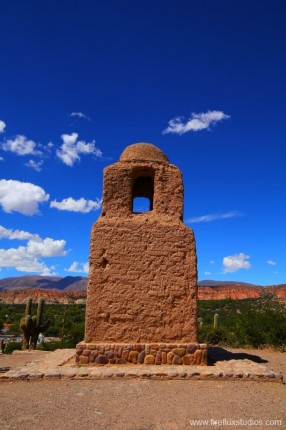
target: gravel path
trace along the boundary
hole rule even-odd
[[[2,382],[0,386],[1,393],[0,414],[0,430],[16,429],[23,430],[41,429],[46,430],[58,429],[63,430],[87,429],[126,430],[180,430],[196,428],[201,429],[243,429],[247,428],[264,429],[286,429],[286,385],[282,383],[226,380],[193,381],[187,380],[122,380],[46,380]],[[229,350],[229,359],[254,356],[266,363],[267,367],[286,374],[286,354],[267,350]],[[25,355],[0,356],[0,366],[18,367],[35,358],[38,352]],[[191,420],[210,420],[204,425],[192,425]],[[213,350],[215,356],[219,356],[221,349]],[[215,420],[229,420],[221,423],[215,423]],[[230,420],[242,420],[235,423]]]

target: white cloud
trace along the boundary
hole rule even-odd
[[[78,135],[77,133],[71,133],[70,135],[64,134],[61,136],[63,143],[60,148],[56,152],[58,158],[60,158],[63,163],[69,166],[73,166],[75,162],[80,160],[80,154],[86,155],[91,154],[95,155],[97,157],[101,157],[102,153],[99,149],[95,147],[95,141],[88,143],[84,141],[77,141]]]
[[[211,272],[205,271],[204,274],[207,275],[211,275]]]
[[[6,228],[0,225],[0,239],[2,238],[12,240],[16,239],[21,240],[26,240],[28,241],[26,246],[19,246],[18,248],[0,249],[0,268],[3,267],[7,268],[12,267],[16,269],[17,271],[41,273],[47,275],[53,275],[54,266],[48,267],[44,261],[41,261],[43,258],[65,256],[67,252],[65,249],[66,241],[64,240],[56,240],[49,238],[42,239],[39,235],[19,230],[6,229]]]
[[[247,255],[243,253],[239,253],[231,256],[224,257],[223,259],[223,263],[224,273],[234,272],[240,269],[248,269],[252,266],[251,265],[249,261],[247,261],[250,257]]]
[[[231,212],[222,213],[218,213],[205,215],[198,217],[190,218],[185,221],[188,223],[192,223],[209,222],[217,220],[225,219],[242,216],[242,214],[237,211],[229,211]]]
[[[31,183],[22,182],[14,180],[6,180],[2,179],[4,180],[0,180],[0,204],[5,212],[10,213],[14,212],[18,212],[25,215],[32,215],[38,213],[39,209],[39,204],[49,200],[49,195],[40,187]]]
[[[33,155],[40,155],[41,153],[42,152],[36,150],[37,143],[32,140],[26,139],[28,138],[22,135],[18,135],[13,139],[9,139],[3,142],[2,145],[2,149],[6,151],[9,151],[21,156],[28,155],[28,154]]]
[[[0,225],[0,239],[19,240],[28,241],[26,248],[28,255],[35,257],[48,257],[63,256],[67,253],[65,249],[66,241],[64,240],[55,240],[48,237],[43,239],[37,234],[30,233],[25,231],[19,230],[8,229]]]
[[[0,161],[4,161],[4,159],[1,155],[0,157]]]
[[[66,269],[64,270],[68,272],[81,273],[88,273],[89,269],[89,264],[88,262],[84,263],[81,263],[74,261],[68,269]]]
[[[28,167],[30,167],[34,169],[39,172],[40,171],[42,170],[43,160],[41,160],[37,162],[33,160],[29,160],[25,165]]]
[[[73,112],[69,115],[72,117],[84,118],[85,119],[90,120],[90,117],[89,117],[82,112]]]
[[[163,132],[163,134],[172,133],[178,134],[180,135],[192,131],[194,132],[209,128],[211,125],[215,124],[220,121],[231,118],[221,111],[207,111],[209,112],[196,114],[197,113],[192,113],[190,118],[187,122],[183,123],[183,117],[178,117],[174,118],[169,121],[169,125]]]
[[[271,260],[267,260],[267,264],[275,266],[277,263],[275,261]]]
[[[96,199],[96,201],[88,200],[81,198],[77,200],[76,200],[71,197],[64,199],[60,202],[59,203],[56,199],[50,203],[50,207],[52,208],[56,208],[59,210],[69,211],[76,212],[87,213],[93,210],[98,210],[101,206],[102,200],[100,199]]]
[[[210,260],[210,264],[215,264],[215,261],[214,260]]]
[[[27,240],[31,239],[38,240],[40,239],[39,235],[30,233],[25,231],[20,230],[16,230],[8,229],[0,225],[0,239],[19,240]]]
[[[56,240],[49,238],[44,238],[46,239],[41,239],[36,241],[34,240],[29,240],[28,244],[27,245],[27,253],[32,256],[39,257],[49,257],[62,256],[66,255],[66,252],[64,248],[65,248],[66,242],[65,240]]]
[[[6,267],[4,268],[13,267],[18,271],[29,272],[34,272],[38,273],[42,272],[49,273],[50,269],[46,265],[45,263],[40,261],[35,257],[28,254],[26,247],[22,246],[16,248],[12,248],[5,250],[0,248],[0,267]]]
[[[6,123],[4,121],[0,120],[0,133],[3,133],[5,129],[6,125]]]

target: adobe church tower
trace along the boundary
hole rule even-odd
[[[119,161],[105,168],[102,211],[98,221],[94,223],[91,235],[90,258],[90,267],[87,297],[85,340],[77,346],[78,361],[85,363],[94,362],[100,364],[111,363],[134,362],[164,364],[167,360],[168,353],[172,353],[172,359],[168,359],[168,364],[191,364],[192,356],[198,365],[203,359],[205,345],[197,345],[197,264],[195,242],[192,230],[183,223],[183,185],[181,172],[177,167],[171,164],[165,154],[157,147],[148,143],[139,143],[128,146],[123,152]],[[149,202],[149,211],[135,212],[134,199],[138,197],[146,197]],[[181,349],[176,357],[177,349]]]

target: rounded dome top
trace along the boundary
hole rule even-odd
[[[120,161],[131,161],[135,160],[146,161],[154,161],[162,163],[170,162],[164,152],[154,145],[149,143],[135,143],[125,148],[120,157]]]

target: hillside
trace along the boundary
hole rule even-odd
[[[232,283],[224,283],[220,285],[209,285],[201,286],[199,283],[198,290],[198,297],[200,300],[204,300],[217,299],[215,300],[224,299],[237,299],[258,298],[262,296],[266,292],[268,292],[268,288],[259,286],[250,286],[246,284]]]
[[[57,277],[31,276],[18,277],[8,278],[0,280],[0,302],[9,303],[24,303],[28,297],[32,297],[34,301],[38,301],[39,298],[43,297],[47,303],[73,303],[86,297],[87,278],[78,276],[77,277],[69,276],[63,278]],[[270,286],[264,287],[246,283],[236,282],[206,280],[198,282],[198,296],[199,300],[237,299],[258,298],[267,293],[273,294],[279,301],[286,301],[286,284]]]
[[[66,291],[85,291],[87,287],[87,278],[79,276],[74,277],[72,276],[68,276],[63,278],[59,277],[41,276],[33,275],[27,276],[5,278],[0,280],[0,292],[7,291],[17,290],[38,289],[44,289]]]
[[[27,298],[31,297],[34,302],[38,302],[39,298],[44,298],[47,304],[58,304],[56,303],[64,304],[85,303],[86,293],[79,291],[66,291],[52,290],[40,289],[34,288],[36,289],[16,290],[12,290],[0,291],[0,303],[13,304],[21,304],[26,303]]]

